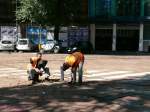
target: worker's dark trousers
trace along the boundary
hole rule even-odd
[[[81,83],[82,83],[83,77],[83,66],[84,62],[80,62],[78,66],[78,68],[72,70],[71,77],[71,82],[76,82],[76,73],[78,73],[78,82]],[[61,74],[61,81],[65,80],[64,79],[64,73],[62,65],[60,68]]]
[[[72,82],[76,82],[76,76],[77,78],[76,74],[78,74],[78,82],[81,83],[82,83],[83,77],[83,66],[84,62],[80,62],[78,66],[75,70],[72,71],[72,77],[71,75],[72,81]]]
[[[83,66],[84,62],[80,62],[78,68],[78,74],[79,78],[78,76],[78,82],[81,83],[82,83],[83,77]]]
[[[39,74],[33,69],[29,70],[26,72],[29,74],[28,79],[31,80],[35,81],[39,81]]]
[[[44,71],[46,74],[46,78],[49,78],[50,76],[50,72],[48,67],[46,67],[45,66]]]

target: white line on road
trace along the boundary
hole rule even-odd
[[[131,78],[140,77],[148,75],[150,75],[150,72],[147,72],[133,73],[133,71],[115,71],[103,69],[99,70],[87,70],[86,73],[88,73],[83,75],[87,81],[88,80],[98,81],[107,80],[115,80],[127,78]],[[17,68],[11,68],[7,67],[9,68],[0,68],[0,77],[15,76],[22,77],[27,77],[27,75],[26,70],[21,70]],[[60,70],[54,69],[56,70],[50,70],[51,74],[51,76],[56,76],[60,77]],[[65,71],[65,77],[71,76],[70,75],[71,71],[70,70],[66,70],[68,71]]]
[[[110,72],[98,73],[94,74],[86,75],[86,77],[90,77],[103,76],[113,75],[117,74],[121,75],[119,74],[130,73],[132,71],[112,71],[114,72]]]
[[[136,73],[128,74],[124,74],[112,76],[107,76],[109,77],[105,76],[101,77],[97,77],[93,78],[95,77],[91,78],[86,79],[92,81],[90,80],[94,81],[98,81],[107,80],[107,81],[116,80],[122,79],[133,78],[141,77],[149,75],[150,77],[150,72],[142,72],[140,73]]]
[[[0,71],[7,70],[16,70],[18,68],[0,68]]]

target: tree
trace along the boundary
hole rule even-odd
[[[56,41],[58,38],[59,28],[62,24],[63,25],[77,24],[81,18],[82,13],[81,0],[20,0],[20,5],[16,12],[16,16],[18,21],[21,23],[32,23],[44,25],[54,25],[55,27],[55,31],[54,33]]]

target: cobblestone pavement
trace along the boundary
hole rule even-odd
[[[29,61],[29,58],[35,55],[35,53],[0,53],[1,64],[0,65],[0,79],[1,77],[0,86],[0,110],[3,112],[20,112],[24,111],[39,112],[74,112],[128,112],[150,112],[150,60],[150,56],[126,55],[85,55],[84,74],[84,83],[81,85],[76,84],[74,85],[70,85],[67,83],[70,79],[70,71],[65,72],[65,82],[59,82],[60,77],[60,73],[59,69],[64,60],[66,54],[44,54],[43,58],[48,60],[48,66],[51,72],[51,80],[48,82],[42,82],[33,86],[29,86],[31,82],[27,80],[26,67]]]

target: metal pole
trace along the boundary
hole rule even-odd
[[[16,37],[18,41],[18,22],[17,22],[17,17],[16,17]],[[16,0],[16,12],[17,12],[17,8],[18,8],[17,3],[18,1]],[[15,14],[16,14],[16,13]],[[16,15],[15,15],[16,16]]]
[[[144,27],[143,23],[140,23],[139,36],[139,51],[142,52],[143,50],[143,33]]]
[[[39,32],[39,40],[40,38],[39,43],[39,52],[41,49],[41,32],[42,28],[41,30],[41,25],[40,23]]]
[[[117,32],[117,26],[115,22],[113,25],[113,34],[112,47],[112,51],[116,51],[116,44]]]

